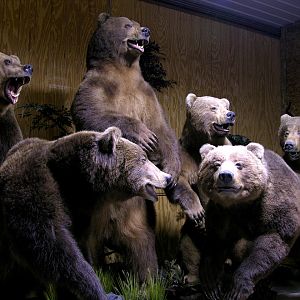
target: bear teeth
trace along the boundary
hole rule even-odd
[[[27,84],[30,80],[30,77],[26,76],[24,77],[16,77],[8,79],[7,84],[6,82],[5,92],[7,99],[13,104],[15,104],[17,101],[21,91],[23,85]]]

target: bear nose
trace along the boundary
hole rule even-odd
[[[150,29],[146,27],[142,27],[142,29],[141,30],[145,37],[149,37],[150,35]]]
[[[32,75],[33,69],[32,65],[28,64],[26,64],[23,68],[24,71],[29,74]]]
[[[220,173],[219,176],[219,180],[225,184],[228,184],[232,182],[233,178],[233,173],[229,171],[224,171]]]
[[[235,113],[233,111],[229,111],[226,115],[228,121],[229,121],[233,122],[235,119]]]
[[[294,150],[295,146],[295,143],[291,141],[286,141],[284,145],[284,151],[290,151]]]

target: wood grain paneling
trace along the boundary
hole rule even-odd
[[[282,31],[282,58],[283,68],[284,72],[282,77],[283,81],[282,85],[283,87],[284,105],[283,110],[291,103],[290,112],[298,116],[300,115],[300,23],[298,22],[296,23],[285,27]]]
[[[31,84],[24,89],[19,103],[48,103],[69,106],[85,71],[85,56],[88,40],[95,27],[98,14],[103,11],[109,11],[116,16],[126,16],[151,29],[151,38],[159,44],[167,59],[162,63],[167,71],[168,77],[176,81],[177,85],[157,94],[165,110],[171,125],[179,137],[185,118],[185,97],[190,91],[199,95],[210,95],[218,97],[227,97],[232,102],[232,108],[237,114],[237,123],[232,131],[246,136],[276,151],[280,151],[278,146],[277,133],[281,111],[280,80],[280,44],[279,40],[248,30],[207,18],[168,8],[139,0],[63,0],[1,0],[0,5],[0,51],[18,55],[22,62],[34,64],[34,72]],[[178,234],[181,223],[176,221],[176,216],[179,211],[178,207],[170,205],[166,199],[160,199],[156,206],[158,214],[158,230]],[[29,120],[18,118],[25,136],[38,136],[50,139],[55,135],[55,131],[39,132],[29,132]]]

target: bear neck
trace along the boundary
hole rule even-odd
[[[8,111],[11,111],[13,114],[13,108],[12,104],[8,104],[6,100],[4,98],[0,98],[0,117],[4,116]]]
[[[291,161],[289,157],[287,154],[284,154],[283,158],[288,165],[292,168],[292,170],[300,174],[300,159]]]
[[[197,130],[191,123],[187,120],[184,125],[180,141],[181,146],[194,158],[200,158],[199,150],[201,146],[207,143],[217,146],[226,144],[226,138],[225,136],[219,137],[221,136],[213,136],[213,137],[207,133],[206,132]]]

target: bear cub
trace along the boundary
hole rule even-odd
[[[174,202],[180,202],[200,203],[205,207],[207,202],[204,195],[200,195],[197,185],[198,177],[198,169],[201,158],[199,152],[199,148],[206,143],[217,145],[231,144],[227,137],[231,126],[235,124],[235,113],[229,109],[230,103],[228,99],[208,96],[197,97],[194,93],[189,93],[186,98],[186,119],[180,140],[182,167],[177,186],[169,190],[168,197],[172,198]],[[185,279],[189,283],[198,281],[201,240],[204,224],[203,220],[204,212],[203,208],[199,216],[193,215],[193,210],[185,212],[189,216],[181,229],[180,252],[181,260],[186,273]],[[194,220],[199,221],[201,226],[196,226]]]

